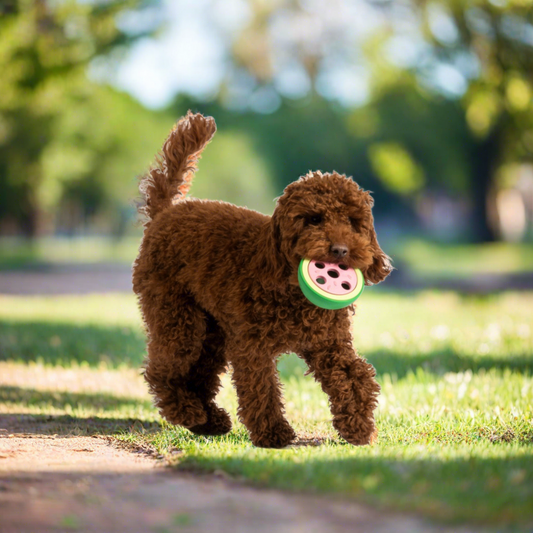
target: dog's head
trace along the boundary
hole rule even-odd
[[[390,259],[381,249],[376,238],[372,213],[373,200],[369,193],[363,190],[350,178],[336,173],[326,174],[315,172],[307,175],[287,186],[283,194],[279,199],[271,221],[278,253],[282,254],[290,267],[290,275],[292,283],[302,258],[322,261],[343,263],[353,268],[359,268],[363,273],[366,284],[378,283],[388,276],[392,269]]]

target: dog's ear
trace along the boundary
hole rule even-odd
[[[285,255],[282,249],[282,241],[279,212],[276,209],[269,222],[265,226],[260,238],[262,241],[259,245],[259,252],[251,261],[256,262],[262,273],[260,283],[267,289],[275,289],[288,282],[290,273]]]
[[[271,226],[270,255],[268,259],[269,263],[269,270],[271,271],[273,279],[277,280],[278,282],[282,280],[284,276],[288,276],[287,269],[287,262],[283,245],[281,231],[281,225],[279,209],[277,208],[274,212],[271,218],[270,225]]]
[[[392,272],[393,268],[391,262],[391,258],[385,254],[379,245],[375,231],[373,216],[370,214],[367,227],[370,239],[370,247],[373,258],[372,264],[366,268],[362,270],[366,285],[371,285],[376,284],[382,281]],[[371,210],[374,205],[374,200],[369,191],[362,191],[361,189],[363,201]]]
[[[390,257],[386,255],[380,247],[373,227],[370,232],[371,251],[372,251],[373,260],[372,264],[362,271],[366,284],[371,285],[376,284],[382,281],[390,274],[393,269]]]

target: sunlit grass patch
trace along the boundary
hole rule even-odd
[[[0,414],[9,414],[74,417],[80,420],[92,418],[122,419],[137,419],[150,422],[156,420],[156,414],[143,379],[138,370],[124,367],[120,370],[109,369],[102,363],[98,369],[90,368],[86,365],[71,364],[68,368],[9,362],[0,362]]]
[[[107,237],[89,237],[75,238],[43,237],[30,241],[14,238],[0,238],[0,269],[15,268],[45,264],[80,263],[84,264],[105,262],[126,263],[131,264],[137,254],[141,236],[140,229],[139,234],[135,236],[126,237],[119,240]]]
[[[112,367],[128,366],[137,368],[142,363],[145,349],[145,338],[142,330],[140,316],[133,295],[109,294],[108,295],[27,297],[22,297],[0,295],[0,360],[38,361],[48,364],[67,366],[74,362],[81,362],[94,366],[104,363]]]
[[[9,323],[45,322],[51,324],[67,324],[73,326],[132,327],[139,329],[141,325],[140,314],[133,294],[113,294],[64,295],[58,296],[20,296],[0,295],[0,323]]]
[[[389,251],[394,260],[409,267],[415,275],[430,278],[447,278],[476,276],[478,274],[494,273],[507,274],[533,271],[533,245],[526,243],[511,243],[501,242],[471,245],[465,244],[440,244],[414,239],[400,242]]]

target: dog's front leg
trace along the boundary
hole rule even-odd
[[[267,448],[281,448],[286,446],[296,438],[296,434],[284,417],[284,407],[282,401],[280,385],[274,356],[266,357],[241,353],[237,355],[233,352],[232,362],[233,370],[233,379],[237,391],[239,406],[238,412],[239,418],[249,431],[251,439],[254,445]]]
[[[377,406],[377,398],[380,388],[375,379],[375,368],[357,355],[351,345],[351,340],[327,345],[311,351],[305,352],[303,356],[315,378],[321,385],[322,389],[329,397],[331,411],[333,415],[333,426],[345,440],[354,445],[364,445],[372,443],[377,435],[373,412]]]

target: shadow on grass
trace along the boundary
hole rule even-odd
[[[68,366],[73,363],[86,363],[94,367],[104,362],[113,368],[122,365],[137,367],[141,365],[145,352],[145,336],[141,330],[127,327],[103,327],[88,325],[84,326],[60,323],[35,322],[19,323],[0,322],[0,360],[29,361],[41,361],[46,364]],[[408,355],[385,349],[381,349],[364,354],[375,367],[379,376],[384,374],[395,375],[400,379],[420,368],[429,373],[440,375],[450,372],[462,372],[468,370],[475,372],[492,369],[509,369],[515,372],[531,374],[533,370],[533,356],[521,353],[497,356],[460,353],[448,347],[426,353],[413,353]],[[301,376],[307,369],[306,364],[294,355],[282,357],[278,367],[283,378],[287,379],[293,376]]]
[[[4,433],[16,433],[42,435],[78,436],[101,435],[115,435],[127,432],[155,433],[161,429],[160,423],[144,421],[134,418],[94,417],[76,417],[68,415],[33,415],[18,413],[12,413],[7,415],[2,415],[0,419],[0,436]]]
[[[502,370],[508,369],[516,373],[531,374],[533,369],[533,355],[519,354],[511,354],[504,356],[496,356],[458,353],[451,348],[437,350],[427,353],[415,353],[407,356],[403,353],[397,353],[391,350],[379,350],[365,354],[368,360],[376,369],[378,376],[386,374],[395,375],[400,379],[404,377],[410,372],[414,372],[421,367],[425,372],[437,375],[442,375],[449,372],[463,372],[469,370],[475,373],[480,371],[493,369]]]
[[[84,417],[65,415],[57,415],[9,413],[0,415],[0,429],[13,433],[51,434],[68,435],[113,434],[128,431],[156,431],[160,429],[159,423],[130,418],[90,416]],[[131,398],[122,398],[103,393],[80,393],[45,391],[3,385],[0,389],[0,403],[8,406],[25,405],[45,410],[52,408],[64,410],[74,408],[94,410],[132,410],[141,407],[149,412],[152,408],[150,401]]]
[[[102,410],[134,409],[140,406],[150,411],[152,405],[151,401],[134,398],[130,398],[118,397],[111,394],[103,393],[82,393],[47,391],[43,391],[13,386],[0,386],[0,403],[7,404],[21,404],[44,409],[50,408],[63,409],[67,409],[79,407],[83,409]]]
[[[124,327],[103,327],[88,325],[76,325],[60,323],[38,322],[0,322],[0,360],[10,360],[27,362],[34,361],[41,361],[45,364],[67,366],[73,363],[87,363],[92,367],[104,362],[113,368],[122,365],[137,367],[142,363],[145,351],[145,338],[142,331],[134,328]]]
[[[351,495],[366,502],[404,511],[414,511],[430,517],[446,521],[471,521],[487,524],[533,524],[533,510],[531,503],[533,496],[533,484],[528,482],[533,474],[533,468],[530,455],[508,456],[502,453],[500,458],[440,458],[420,459],[354,455],[346,457],[328,459],[323,457],[323,450],[318,448],[316,457],[306,453],[305,460],[295,461],[293,455],[281,452],[226,456],[201,455],[201,450],[185,456],[179,463],[178,468],[209,472],[220,470],[239,479],[244,479],[260,485],[284,489]]]
[[[117,434],[125,431],[148,432],[160,430],[160,423],[130,417],[82,416],[35,414],[15,413],[1,414],[0,419],[0,429],[9,432],[41,434],[78,435],[103,434]],[[44,410],[57,409],[63,410],[78,409],[92,411],[133,411],[140,408],[144,411],[149,412],[153,410],[151,401],[134,398],[120,397],[105,393],[80,393],[49,391],[43,391],[13,386],[0,386],[0,403],[16,411],[18,404]]]
[[[421,368],[427,373],[441,376],[449,372],[463,372],[469,370],[475,373],[480,371],[493,369],[502,370],[508,369],[516,373],[533,374],[533,357],[525,354],[511,354],[500,357],[496,356],[471,354],[462,354],[448,348],[427,353],[415,353],[407,355],[403,353],[397,353],[391,350],[377,350],[373,352],[368,352],[364,355],[376,369],[378,378],[386,374],[394,375],[400,380],[410,373],[416,373],[417,369]],[[290,354],[281,358],[278,364],[278,368],[283,379],[288,379],[293,376],[302,376],[307,370],[306,364],[294,354]]]

